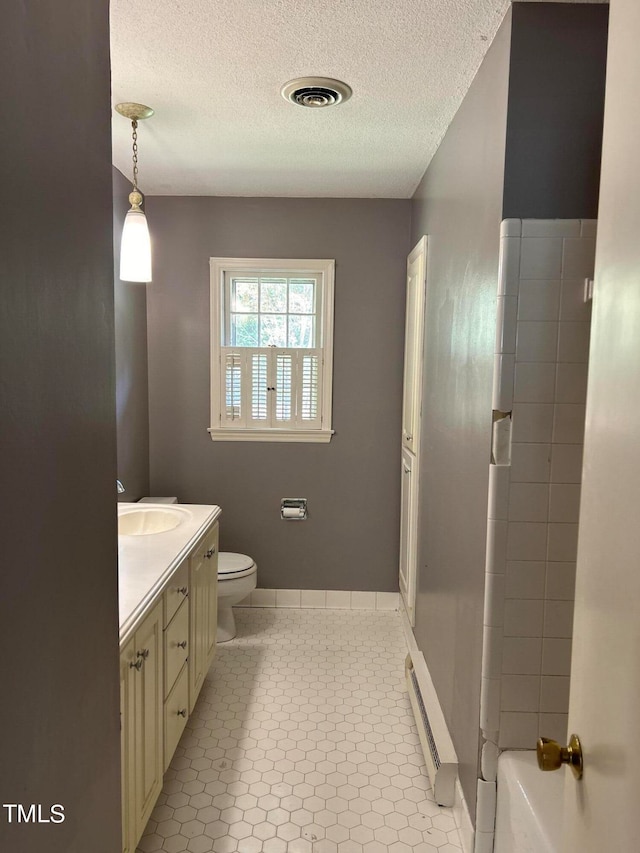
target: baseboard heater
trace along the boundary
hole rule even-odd
[[[424,657],[421,653],[407,654],[405,666],[407,686],[428,773],[432,786],[436,802],[442,806],[453,807],[458,767],[457,757]]]

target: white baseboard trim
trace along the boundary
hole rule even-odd
[[[243,607],[272,608],[327,609],[362,610],[379,611],[397,611],[399,606],[399,593],[363,591],[274,589],[255,589],[250,595],[236,606]]]

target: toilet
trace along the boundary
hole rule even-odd
[[[243,554],[220,551],[218,555],[218,609],[217,642],[226,642],[236,637],[236,626],[232,606],[239,603],[255,589],[257,584],[257,566],[251,557]]]

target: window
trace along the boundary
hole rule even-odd
[[[334,260],[235,259],[211,258],[211,425],[209,432],[213,440],[296,441],[327,442],[331,439],[331,408]]]

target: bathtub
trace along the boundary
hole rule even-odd
[[[506,751],[498,758],[497,789],[497,804],[494,853],[560,853],[562,841],[562,817],[564,793],[564,770],[544,773],[538,769],[534,751]]]

